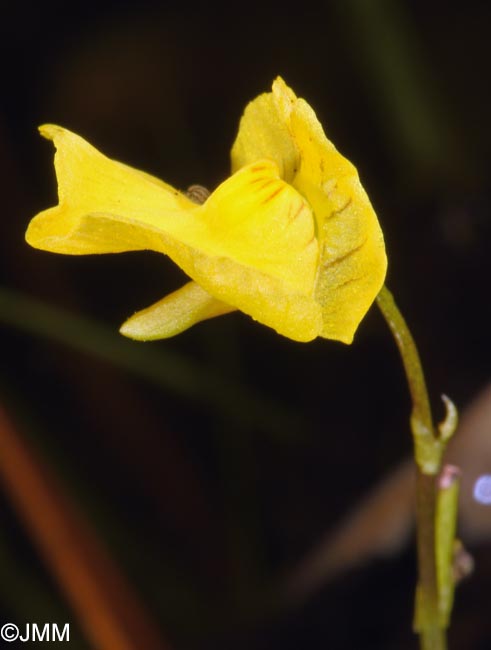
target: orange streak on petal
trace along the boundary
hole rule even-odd
[[[265,204],[269,202],[270,201],[281,192],[283,191],[284,187],[282,186],[280,186],[271,194],[266,197],[262,202],[262,204]]]
[[[250,171],[255,172],[263,171],[269,168],[268,167],[268,166],[263,164],[259,164],[251,167],[250,166]]]

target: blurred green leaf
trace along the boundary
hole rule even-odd
[[[42,301],[7,288],[0,288],[0,322],[30,334],[66,345],[78,351],[95,356],[144,379],[193,401],[210,407],[230,420],[249,428],[259,428],[265,432],[275,434],[282,438],[299,438],[307,428],[300,417],[284,406],[273,402],[240,383],[235,379],[218,374],[214,368],[202,365],[180,354],[169,346],[139,343],[127,340],[111,329],[90,319],[70,314],[62,309],[48,305]]]

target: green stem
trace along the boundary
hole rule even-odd
[[[408,326],[398,308],[390,291],[384,286],[377,297],[377,303],[389,327],[399,349],[408,383],[413,406],[411,418],[433,434],[434,430],[429,399],[421,362],[417,348]]]
[[[417,546],[418,568],[418,581],[415,612],[415,628],[420,636],[421,650],[444,650],[446,646],[445,632],[440,622],[439,594],[438,589],[436,555],[436,530],[437,476],[424,474],[418,467],[417,471],[416,490]]]
[[[449,435],[442,435],[442,429],[438,430],[434,427],[424,375],[419,355],[412,335],[389,290],[384,286],[377,298],[378,305],[389,327],[399,349],[407,379],[412,400],[411,427],[413,435],[417,468],[416,495],[417,540],[418,560],[418,582],[416,600],[415,627],[420,636],[421,650],[445,650],[446,645],[445,633],[439,618],[439,598],[437,576],[435,523],[437,496],[437,476],[441,468],[442,456],[445,443]]]

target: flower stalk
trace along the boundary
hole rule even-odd
[[[412,335],[389,290],[384,286],[377,297],[377,303],[395,340],[402,359],[412,401],[412,409],[410,423],[413,436],[417,476],[416,483],[416,500],[418,583],[416,593],[414,628],[419,635],[422,650],[446,650],[445,622],[440,615],[442,608],[439,584],[442,571],[449,575],[451,568],[449,558],[447,567],[437,566],[437,557],[442,557],[438,550],[439,539],[436,522],[439,491],[438,478],[442,465],[442,459],[446,444],[455,431],[457,424],[457,411],[452,402],[444,395],[443,399],[447,413],[444,422],[435,427],[432,416],[430,404],[420,357]],[[452,521],[455,528],[456,508],[446,514]],[[445,501],[440,500],[440,508],[445,505]]]
[[[444,650],[445,630],[453,597],[451,559],[456,511],[456,491],[440,499],[439,475],[446,443],[456,429],[457,413],[451,401],[443,395],[447,413],[444,422],[435,427],[418,351],[410,332],[389,291],[383,286],[387,265],[383,235],[375,213],[354,166],[340,154],[325,134],[312,108],[278,77],[273,83],[272,92],[259,95],[246,106],[231,153],[232,174],[209,194],[197,185],[184,193],[151,176],[106,157],[81,137],[52,123],[39,129],[56,147],[55,163],[58,185],[58,205],[38,213],[27,226],[26,241],[35,248],[62,254],[79,255],[151,250],[167,255],[190,277],[189,283],[127,319],[119,332],[133,339],[146,341],[171,337],[204,320],[238,310],[294,341],[307,342],[319,337],[351,343],[357,328],[375,298],[399,347],[412,399],[411,425],[417,469],[417,512],[419,577],[416,601],[415,630],[420,633],[424,650]]]

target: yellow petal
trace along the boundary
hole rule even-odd
[[[239,130],[231,152],[231,160],[233,172],[260,159],[269,159],[275,161],[279,169],[281,178],[288,182],[293,180],[298,164],[298,152],[290,133],[287,124],[281,115],[272,93],[266,93],[259,96],[248,104],[240,121]]]
[[[119,214],[128,216],[136,222],[158,228],[160,223],[160,216],[164,211],[169,218],[177,219],[195,206],[186,196],[154,177],[106,157],[78,135],[56,125],[45,125],[39,128],[43,136],[53,141],[56,147],[55,162],[58,184],[59,205],[40,213],[30,222],[26,235],[27,242],[34,247],[49,251],[66,254],[110,253],[147,248],[145,242],[133,235],[134,227],[129,223],[125,229],[106,227],[98,231],[91,218],[84,229],[81,221],[91,215],[111,217]]]
[[[322,327],[320,308],[313,297],[318,259],[318,249],[311,210],[296,190],[279,178],[277,166],[271,161],[260,161],[241,170],[222,184],[201,207],[196,205],[174,189],[152,177],[107,158],[78,136],[58,127],[48,126],[43,128],[43,134],[53,139],[58,150],[55,160],[59,186],[59,205],[41,213],[31,221],[26,237],[32,246],[60,253],[78,254],[150,249],[168,254],[179,266],[207,292],[218,300],[241,310],[260,322],[295,340],[306,341],[317,337]]]
[[[151,306],[136,313],[125,322],[120,329],[120,333],[132,339],[145,341],[168,338],[180,333],[201,321],[234,311],[234,308],[215,299],[194,282],[190,282]]]
[[[355,167],[339,153],[325,135],[311,107],[299,98],[294,104],[290,114],[289,125],[300,155],[300,164],[293,184],[312,206],[317,222],[320,257],[315,296],[322,306],[324,323],[321,336],[350,343],[359,324],[382,287],[385,277],[387,265],[383,235],[375,213],[361,184]]]
[[[201,207],[208,230],[201,232],[201,248],[205,243],[208,256],[194,259],[195,276],[179,261],[180,266],[210,293],[224,302],[229,303],[286,336],[299,341],[308,341],[319,335],[322,321],[319,306],[313,298],[314,285],[318,262],[318,249],[312,213],[307,203],[296,190],[279,178],[276,165],[269,161],[259,161],[242,169],[222,184]],[[227,257],[217,258],[226,252]]]
[[[203,228],[200,232],[201,247],[212,255],[225,255],[239,262],[284,282],[289,290],[309,295],[313,294],[318,254],[313,215],[308,203],[295,189],[280,179],[276,165],[272,162],[263,160],[242,169],[219,186],[200,209],[200,217]]]
[[[314,212],[319,249],[319,263],[314,296],[322,307],[323,319],[322,336],[350,343],[358,326],[383,284],[387,264],[382,233],[376,216],[360,181],[355,167],[341,155],[327,138],[312,108],[303,99],[299,99],[279,76],[273,84],[272,93],[261,95],[246,107],[232,151],[233,168],[249,164],[255,157],[264,157],[275,161],[282,172],[282,177],[293,185],[308,202]]]

